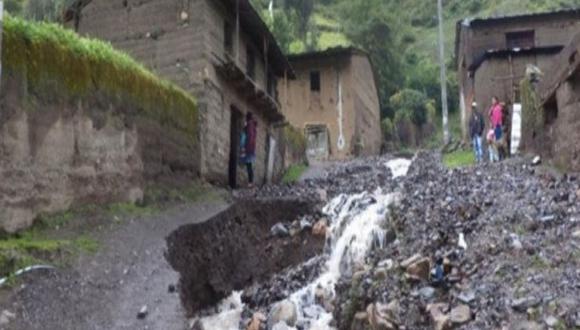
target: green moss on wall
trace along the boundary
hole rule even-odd
[[[522,102],[522,133],[523,147],[528,148],[533,147],[534,136],[542,131],[543,127],[544,117],[543,110],[540,104],[539,96],[534,89],[532,83],[528,78],[524,78],[520,83],[520,90]]]
[[[130,104],[158,122],[170,125],[189,134],[195,139],[198,119],[196,101],[190,94],[170,82],[160,79],[125,53],[115,50],[109,43],[80,37],[75,33],[52,23],[36,23],[13,17],[7,16],[4,21],[2,56],[3,66],[9,71],[16,72],[25,77],[29,88],[37,95],[57,93],[64,94],[69,98],[80,99],[97,95],[103,95],[113,104]]]
[[[300,152],[305,153],[306,149],[306,139],[303,132],[296,128],[290,125],[286,125],[284,129],[284,134],[286,141],[288,147],[292,148],[293,152]]]

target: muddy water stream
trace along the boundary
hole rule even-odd
[[[326,265],[317,279],[291,294],[289,298],[297,307],[298,315],[298,324],[301,329],[320,330],[331,330],[332,315],[324,306],[324,301],[331,301],[335,294],[334,288],[341,276],[352,274],[360,266],[364,265],[364,260],[370,250],[374,246],[381,248],[384,242],[385,233],[381,226],[384,222],[390,205],[396,202],[400,197],[398,193],[383,191],[379,189],[373,192],[367,192],[351,195],[340,195],[331,200],[324,208],[323,213],[329,218],[329,237],[325,250],[327,254]],[[227,330],[235,330],[239,329],[243,307],[240,292],[235,292],[219,304],[216,314],[199,319],[204,329]],[[411,160],[401,159],[395,159],[384,165],[391,170],[393,177],[401,177],[406,175],[411,164]],[[323,301],[317,300],[315,296],[323,294]],[[288,329],[286,326],[279,329]]]

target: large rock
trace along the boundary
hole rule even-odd
[[[409,265],[406,270],[408,277],[414,280],[421,281],[425,281],[429,279],[431,265],[430,264],[430,260],[427,258],[422,258]]]
[[[277,223],[272,227],[270,231],[272,235],[273,236],[281,238],[290,236],[290,233],[288,229],[285,225],[281,223]]]
[[[469,306],[465,305],[459,305],[451,310],[450,316],[450,320],[453,324],[457,324],[459,325],[464,324],[470,321],[471,319],[471,311]]]
[[[447,330],[451,328],[451,322],[450,317],[445,313],[448,309],[448,305],[443,303],[439,303],[435,304],[431,304],[427,306],[427,311],[430,315],[435,330]]]
[[[328,229],[328,222],[326,218],[322,218],[313,226],[312,233],[315,236],[326,236]]]
[[[261,330],[262,324],[266,322],[267,318],[263,313],[258,312],[253,315],[253,316],[251,320],[246,329],[247,330]]]
[[[367,307],[367,313],[369,324],[371,325],[371,329],[376,330],[394,330],[399,329],[400,321],[399,317],[400,309],[398,301],[395,300],[387,305],[379,303],[372,304]]]
[[[422,257],[420,254],[416,254],[401,262],[400,266],[405,269],[409,267],[411,265],[419,261]]]
[[[12,320],[16,318],[16,315],[13,313],[7,310],[4,310],[0,315],[0,329],[4,329],[4,327],[8,325]]]
[[[292,327],[296,325],[297,319],[297,308],[295,304],[289,300],[284,300],[274,305],[269,315],[268,320],[268,328],[271,329],[276,325],[281,322],[287,325]]]

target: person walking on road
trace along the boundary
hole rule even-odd
[[[469,124],[470,131],[470,135],[474,151],[476,161],[480,164],[483,160],[482,137],[485,127],[483,116],[478,112],[477,105],[474,101],[472,108],[472,113]]]
[[[256,159],[256,151],[257,129],[257,123],[254,118],[252,113],[248,112],[246,115],[246,123],[243,132],[241,142],[242,140],[242,160],[245,165],[247,170],[249,187],[251,188],[254,187],[254,166]]]

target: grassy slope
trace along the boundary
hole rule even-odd
[[[449,58],[453,56],[455,37],[455,23],[461,19],[471,17],[485,17],[547,11],[565,8],[569,8],[580,5],[577,0],[444,0],[444,15],[445,23],[444,30],[446,45],[446,53]],[[400,33],[407,33],[414,37],[415,42],[410,45],[408,51],[423,54],[437,62],[437,38],[436,1],[414,0],[406,0],[404,1],[392,1],[391,10],[401,29]],[[317,27],[323,32],[319,43],[321,48],[328,44],[349,44],[348,39],[340,32],[334,35],[327,30],[332,29],[340,31],[340,24],[336,17],[332,17],[332,9],[323,5],[318,5],[315,9],[314,19]]]

